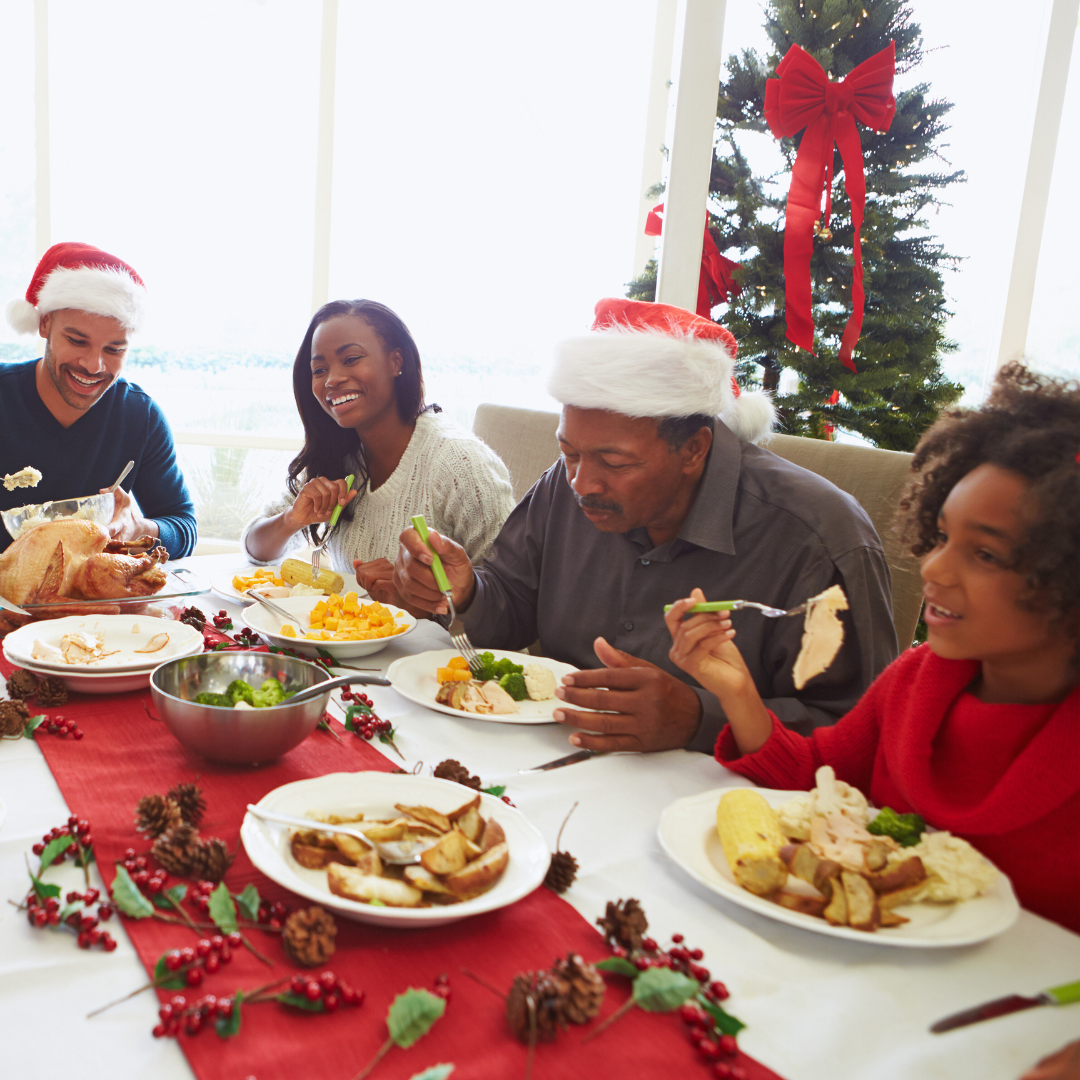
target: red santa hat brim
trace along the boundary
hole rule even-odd
[[[63,242],[50,248],[40,262],[25,296],[8,304],[6,311],[9,324],[21,334],[37,333],[40,316],[62,309],[75,309],[114,318],[128,331],[135,331],[143,319],[146,287],[133,269],[121,260],[89,245]]]
[[[617,412],[632,417],[669,418],[706,415],[719,417],[741,440],[760,441],[771,433],[776,413],[768,393],[740,391],[733,378],[737,343],[727,330],[690,312],[667,305],[608,299],[597,304],[597,319],[591,334],[565,341],[556,350],[555,364],[549,382],[549,393],[564,405]]]

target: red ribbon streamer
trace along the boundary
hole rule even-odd
[[[799,46],[794,44],[777,67],[778,78],[767,80],[764,109],[767,122],[776,138],[790,137],[805,129],[794,165],[786,209],[784,253],[785,313],[788,340],[813,354],[814,326],[812,316],[810,265],[816,220],[827,226],[831,210],[834,144],[841,153],[854,230],[853,251],[852,312],[842,336],[839,355],[844,366],[856,372],[851,354],[861,332],[864,302],[860,231],[864,216],[866,191],[861,144],[856,120],[882,133],[889,128],[896,109],[892,88],[895,71],[895,48],[893,43],[852,70],[844,80],[831,83],[819,63]],[[820,208],[823,188],[825,192],[824,213]]]
[[[736,282],[733,275],[740,264],[720,254],[706,222],[704,231],[696,314],[705,318],[711,318],[712,307],[740,294],[741,288]],[[665,204],[659,204],[648,213],[644,234],[651,236],[660,236],[662,232],[661,214]]]

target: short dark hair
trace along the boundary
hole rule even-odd
[[[428,408],[424,403],[424,384],[418,348],[405,323],[387,306],[370,299],[332,301],[322,306],[313,316],[297,353],[293,368],[294,396],[304,429],[305,439],[303,448],[289,465],[288,486],[291,495],[297,495],[306,480],[318,476],[339,479],[347,475],[349,458],[359,460],[361,472],[357,484],[367,479],[359,436],[354,429],[340,427],[324,410],[311,391],[311,350],[314,333],[321,323],[341,315],[357,316],[370,326],[388,352],[399,351],[402,358],[401,374],[393,380],[397,410],[403,422],[411,423]],[[316,539],[315,528],[304,530],[314,543]],[[429,406],[435,411],[442,411],[436,406]]]
[[[672,451],[676,451],[682,448],[690,438],[694,436],[702,427],[707,427],[711,432],[715,432],[715,417],[704,414],[695,414],[687,417],[667,417],[659,419],[657,423],[657,434],[668,443]]]
[[[1036,515],[1013,555],[1012,568],[1024,575],[1032,596],[1027,606],[1057,612],[1070,636],[1080,637],[1080,460],[1080,383],[1035,374],[1017,362],[1001,369],[988,400],[980,409],[949,409],[923,436],[913,454],[913,475],[900,502],[899,531],[917,557],[930,552],[937,544],[940,509],[956,482],[980,465],[989,463],[1022,476],[1028,483],[1028,496]]]

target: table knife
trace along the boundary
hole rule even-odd
[[[32,613],[0,596],[0,608],[19,614],[24,615],[31,616]]]
[[[934,1023],[929,1030],[933,1033],[941,1033],[961,1027],[1043,1005],[1062,1005],[1080,1001],[1080,981],[1045,990],[1032,997],[1012,995],[993,1000],[972,1008],[953,1014]]]
[[[563,757],[553,760],[536,767],[518,770],[520,774],[524,774],[548,771],[583,761],[596,756],[603,756],[598,752],[584,749]]]

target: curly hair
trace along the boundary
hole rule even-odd
[[[1080,637],[1080,387],[1080,383],[1037,375],[1018,363],[1010,363],[1000,371],[988,400],[980,409],[948,409],[924,435],[914,451],[911,479],[899,505],[898,528],[915,557],[925,555],[937,545],[939,512],[947,496],[959,480],[981,464],[991,464],[1018,474],[1028,482],[1028,498],[1034,511],[1024,539],[1014,551],[1011,568],[1023,574],[1031,593],[1028,605],[1057,613],[1071,637]]]

